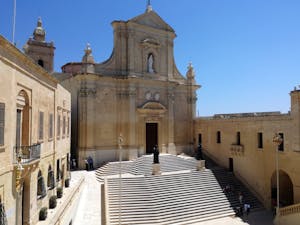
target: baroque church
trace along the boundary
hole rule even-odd
[[[221,114],[208,117],[195,118],[196,91],[201,86],[196,84],[193,66],[189,64],[185,75],[181,74],[176,67],[174,56],[174,48],[175,31],[148,5],[144,13],[126,21],[113,21],[114,44],[111,56],[105,62],[97,63],[93,57],[91,45],[86,45],[82,59],[77,62],[69,62],[62,66],[62,72],[53,72],[55,43],[45,41],[45,32],[40,18],[32,36],[24,46],[24,54],[1,37],[0,41],[6,48],[0,49],[5,62],[0,65],[0,72],[14,74],[8,78],[18,77],[18,84],[14,87],[4,86],[6,95],[0,96],[0,159],[6,162],[11,162],[11,155],[4,145],[10,139],[8,147],[12,150],[15,139],[13,134],[18,126],[21,143],[30,147],[39,146],[37,159],[22,164],[26,172],[22,179],[17,179],[18,164],[14,163],[14,169],[4,176],[0,175],[0,206],[5,196],[8,209],[13,208],[16,204],[16,218],[7,220],[21,224],[34,224],[38,219],[37,213],[41,207],[47,204],[48,197],[55,194],[54,182],[49,182],[47,198],[39,194],[37,199],[33,198],[40,187],[44,176],[55,180],[60,186],[64,186],[65,181],[69,179],[70,157],[76,161],[79,168],[85,168],[85,159],[92,157],[95,167],[99,167],[107,162],[119,159],[130,160],[153,152],[154,147],[158,147],[160,153],[169,153],[175,155],[183,153],[193,154],[197,144],[202,144],[204,154],[231,172],[246,185],[266,208],[270,209],[278,205],[282,207],[278,213],[283,218],[300,211],[300,177],[299,173],[300,131],[300,90],[296,88],[291,92],[291,111],[285,115],[278,112]],[[8,112],[16,117],[20,114],[20,125],[6,122],[10,117],[3,117]],[[11,96],[17,96],[17,108],[8,107]],[[13,186],[15,181],[18,191],[12,190],[15,196],[7,198],[9,187]],[[274,145],[274,132],[280,136],[280,143]],[[13,63],[21,66],[17,75],[14,71]],[[4,136],[4,127],[10,125]],[[27,204],[21,199],[31,199]],[[36,84],[29,79],[41,81]],[[71,143],[71,156],[68,154]],[[16,177],[14,182],[9,176]],[[30,209],[29,204],[36,205]],[[39,95],[31,94],[39,91]],[[2,186],[7,190],[4,194]],[[51,100],[46,98],[51,95]]]
[[[112,21],[114,32],[114,45],[112,54],[107,60],[101,63],[96,63],[92,55],[92,48],[88,44],[81,62],[69,62],[62,66],[62,73],[54,73],[55,77],[60,80],[62,85],[71,92],[72,100],[72,155],[78,160],[79,166],[83,168],[85,159],[91,155],[97,167],[106,162],[118,159],[118,138],[121,134],[123,138],[122,154],[125,161],[142,155],[152,153],[153,147],[157,145],[160,152],[174,154],[193,150],[193,119],[195,115],[196,91],[200,86],[195,83],[193,66],[189,64],[186,76],[182,75],[178,70],[175,63],[173,49],[174,40],[176,36],[175,31],[148,5],[146,12],[127,21]]]

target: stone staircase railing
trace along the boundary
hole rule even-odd
[[[279,215],[281,216],[285,216],[291,214],[299,213],[300,215],[300,202],[299,204],[295,204],[290,206],[284,207],[279,209]]]

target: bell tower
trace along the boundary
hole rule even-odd
[[[23,48],[26,55],[27,55],[32,58],[35,62],[46,70],[50,73],[54,72],[53,71],[54,57],[54,52],[55,48],[53,42],[46,42],[45,39],[46,33],[43,27],[42,28],[42,23],[41,18],[39,18],[37,23],[37,27],[35,29],[33,33],[33,37],[29,38],[29,39]]]

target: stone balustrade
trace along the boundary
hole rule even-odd
[[[298,204],[296,204],[289,206],[281,208],[280,207],[279,214],[281,216],[285,216],[291,214],[300,213],[300,203]]]
[[[232,155],[240,156],[244,155],[244,146],[242,145],[235,144],[231,144],[230,149]]]

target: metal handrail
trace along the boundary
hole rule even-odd
[[[14,162],[17,163],[19,158],[21,164],[25,164],[40,158],[41,152],[41,144],[33,144],[35,145],[27,146],[15,146],[14,149]]]

